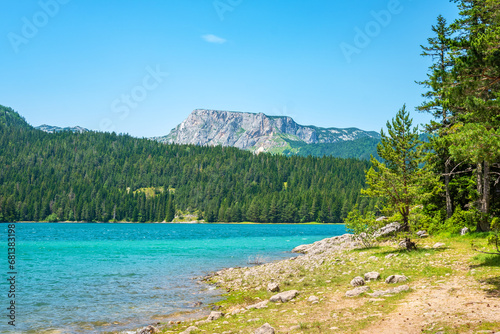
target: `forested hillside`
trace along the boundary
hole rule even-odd
[[[361,198],[358,194],[364,183],[364,172],[369,166],[368,162],[351,159],[302,157],[290,157],[266,154],[257,155],[231,147],[203,147],[191,145],[168,145],[145,139],[139,139],[124,135],[91,132],[83,133],[62,132],[49,134],[31,127],[10,108],[0,106],[0,220],[7,221],[19,220],[28,221],[56,220],[85,221],[156,221],[171,220],[174,204],[177,211],[196,213],[208,221],[224,221],[286,222],[290,223],[314,221],[331,223],[341,221],[356,203],[363,207],[373,208],[375,201]]]

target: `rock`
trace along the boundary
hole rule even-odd
[[[194,303],[193,302],[192,307],[199,307],[204,303],[200,301],[198,301]]]
[[[375,256],[371,256],[367,259],[370,261],[376,261],[379,259]]]
[[[409,286],[407,285],[402,285],[397,287],[386,290],[377,290],[372,293],[368,293],[371,297],[375,297],[375,298],[383,296],[391,295],[399,293],[404,291],[408,291],[409,290]]]
[[[398,254],[392,253],[387,255],[386,254],[385,258],[388,259],[392,257],[394,257],[398,256]]]
[[[272,292],[279,292],[280,290],[279,284],[274,282],[270,282],[272,283],[269,283],[267,287],[267,291]]]
[[[285,291],[271,297],[270,300],[272,302],[280,302],[284,303],[289,301],[296,297],[297,296],[299,292],[296,290],[292,290],[288,291]]]
[[[381,228],[377,231],[374,234],[375,239],[376,238],[384,236],[388,236],[395,233],[400,231],[402,226],[401,225],[401,224],[397,222],[393,222]]]
[[[464,227],[463,230],[462,228],[460,234],[463,235],[465,235],[469,233],[470,231],[468,227]]]
[[[349,234],[345,234],[343,235],[324,239],[308,245],[302,245],[298,246],[291,251],[295,253],[314,254],[312,255],[328,252],[338,251],[346,249],[352,249],[360,245],[360,241],[355,235]]]
[[[208,317],[207,320],[209,321],[213,321],[218,319],[224,316],[224,314],[222,312],[218,311],[212,311]]]
[[[316,296],[311,296],[308,298],[308,302],[313,302],[311,303],[318,302],[319,302],[319,298]]]
[[[198,328],[194,326],[191,326],[187,328],[187,329],[180,333],[181,334],[189,334],[194,331],[199,330]]]
[[[378,222],[387,220],[388,218],[384,216],[380,216],[382,217],[379,217],[374,221]]]
[[[159,333],[160,331],[155,327],[151,325],[148,326],[143,328],[136,331],[137,334],[150,334]]]
[[[206,320],[200,320],[195,322],[195,325],[200,326],[198,325],[203,325],[211,322],[212,321],[208,320],[204,319]]]
[[[254,331],[253,334],[274,334],[275,332],[274,328],[267,323],[264,324],[264,325]]]
[[[390,275],[390,276],[386,278],[385,283],[390,284],[404,282],[408,280],[408,279],[406,276],[402,275]]]
[[[298,325],[293,325],[295,326],[291,326],[289,329],[289,331],[299,330],[300,328],[300,326]]]
[[[374,281],[380,279],[380,274],[377,272],[369,272],[364,274],[364,279],[367,281]]]
[[[350,283],[351,285],[355,287],[357,286],[361,286],[365,285],[365,282],[363,278],[358,276],[358,277],[353,278]]]
[[[425,231],[419,231],[415,234],[421,238],[424,238],[429,236],[427,232]]]
[[[441,248],[444,248],[446,245],[444,243],[438,242],[439,243],[436,243],[431,247],[435,249]]]
[[[249,310],[252,309],[259,309],[266,308],[268,303],[269,303],[269,300],[267,300],[251,305],[250,305],[245,308]]]
[[[360,295],[370,290],[371,289],[367,286],[363,286],[361,287],[356,287],[355,289],[347,291],[346,293],[346,297],[355,297]]]

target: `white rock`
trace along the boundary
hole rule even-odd
[[[346,293],[346,297],[354,297],[359,296],[359,295],[364,293],[370,290],[371,289],[367,286],[363,286],[361,287],[356,287],[355,289],[347,291]]]
[[[250,305],[245,308],[249,310],[252,309],[259,309],[266,308],[268,303],[269,303],[269,300],[267,300],[251,305]]]
[[[264,325],[254,331],[253,334],[274,334],[275,332],[274,328],[267,323],[264,324]]]
[[[319,298],[316,296],[311,296],[308,298],[308,302],[319,302]]]
[[[224,314],[222,312],[218,311],[212,311],[208,317],[207,320],[209,321],[213,321],[218,319],[224,316]]]
[[[189,334],[194,331],[198,330],[198,328],[194,326],[191,326],[187,328],[187,329],[180,333],[181,334]]]
[[[270,300],[272,302],[280,302],[284,303],[289,301],[291,300],[297,296],[299,292],[296,290],[288,290],[290,291],[285,291],[271,297]]]
[[[364,274],[364,279],[367,281],[372,281],[380,279],[380,274],[377,272],[369,272]]]
[[[363,278],[358,276],[358,277],[353,278],[350,283],[351,285],[355,287],[357,286],[361,286],[365,285],[365,282]]]
[[[446,245],[444,243],[438,242],[439,243],[436,243],[431,247],[435,249],[441,248],[444,248]]]
[[[278,283],[272,282],[270,283],[269,283],[267,287],[267,291],[272,292],[278,292],[280,291],[280,287]]]
[[[405,282],[409,279],[404,275],[390,275],[390,276],[386,278],[385,283],[390,284],[404,282]]]

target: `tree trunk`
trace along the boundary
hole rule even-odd
[[[445,161],[445,176],[444,178],[445,188],[446,206],[447,218],[451,218],[453,214],[453,208],[450,191],[449,189],[450,175],[449,176],[450,170],[449,161]]]
[[[489,213],[490,191],[490,184],[489,180],[490,166],[488,162],[487,162],[477,164],[477,188],[479,195],[478,205],[478,209],[481,214],[480,220],[477,225],[477,231],[482,232],[486,232],[490,230],[488,215]]]

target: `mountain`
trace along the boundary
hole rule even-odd
[[[371,165],[366,161],[328,157],[318,158],[264,154],[257,155],[233,147],[163,144],[156,141],[111,133],[91,131],[79,134],[67,130],[50,134],[33,128],[15,111],[6,107],[0,107],[0,209],[0,221],[131,221],[138,222],[171,220],[171,209],[176,207],[180,215],[194,214],[209,222],[231,222],[248,221],[274,223],[279,222],[293,223],[310,221],[340,223],[355,205],[372,208],[376,205],[376,201],[359,196],[360,189],[364,186],[364,172]]]
[[[328,155],[339,157],[356,157],[368,158],[370,153],[374,153],[380,136],[376,131],[364,131],[357,128],[323,128],[315,126],[306,126],[298,124],[289,116],[269,116],[262,113],[257,113],[196,109],[180,124],[166,136],[152,138],[163,143],[192,144],[203,146],[230,146],[258,153],[264,152],[277,153],[288,155],[313,155],[317,156]]]
[[[8,126],[13,126],[27,129],[32,127],[26,122],[24,118],[17,113],[14,109],[1,105],[0,106],[0,124],[3,125],[10,127]]]
[[[62,128],[57,126],[53,126],[44,124],[39,126],[35,127],[36,129],[41,130],[48,133],[55,133],[65,131],[70,131],[76,133],[80,133],[89,132],[89,130],[85,128],[79,126]]]

